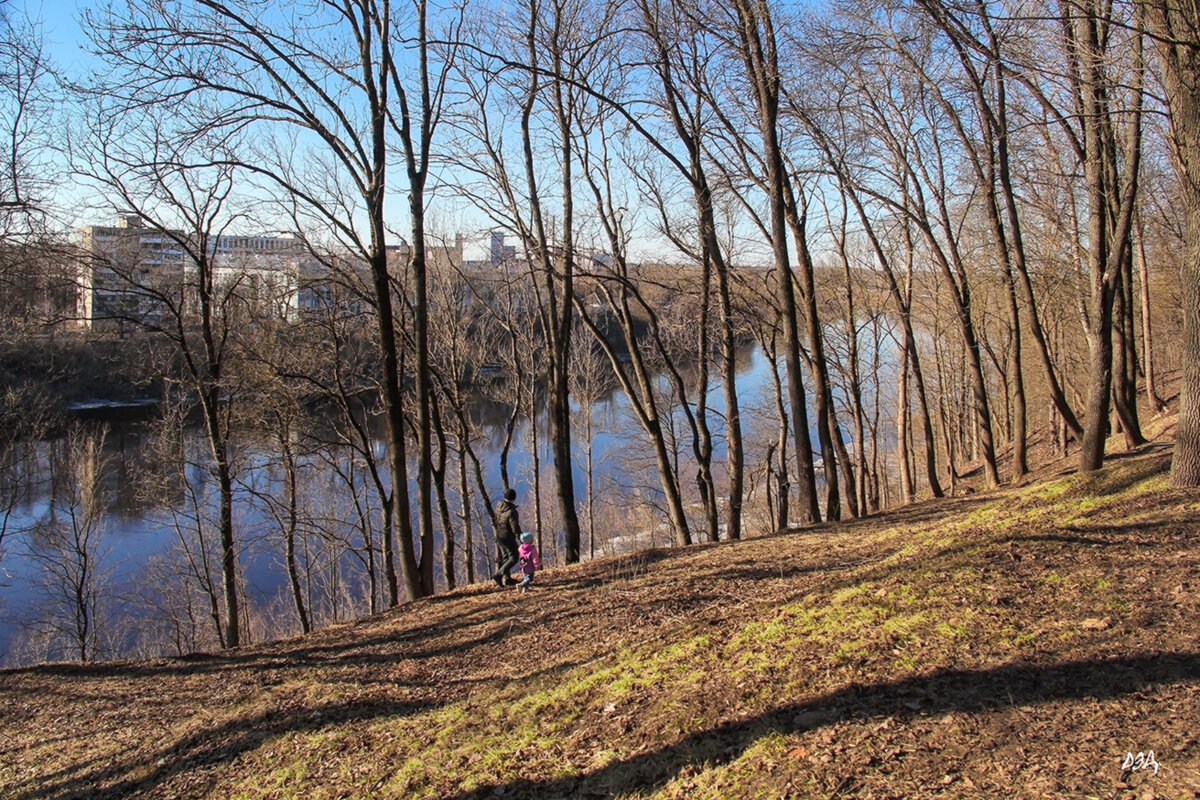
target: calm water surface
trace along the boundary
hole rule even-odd
[[[98,569],[105,577],[105,595],[115,602],[109,609],[122,607],[119,599],[144,590],[143,577],[148,560],[164,555],[179,538],[171,510],[139,500],[136,471],[145,460],[147,414],[110,420],[103,450],[112,460],[101,483],[105,513],[99,526]],[[51,505],[49,492],[42,492],[18,508],[9,522],[18,532],[7,535],[0,558],[0,661],[12,665],[14,660],[4,657],[21,626],[38,617],[46,601],[39,587],[44,581],[45,567],[31,555],[39,545],[36,535],[20,534],[19,529],[44,516]],[[599,493],[643,491],[652,495],[658,490],[653,476],[643,469],[651,463],[643,434],[628,412],[628,400],[617,391],[592,408],[595,484]],[[261,606],[277,600],[286,589],[278,539],[255,533],[271,526],[264,507],[242,489],[235,518],[244,549],[241,556],[248,602]],[[756,348],[745,349],[738,381],[748,447],[748,464],[756,457],[755,430],[773,428],[773,403],[768,362]],[[500,494],[499,452],[503,437],[504,410],[483,404],[476,412],[484,427],[484,444],[479,453],[490,493]],[[525,528],[533,528],[531,435],[527,424],[519,429],[508,462],[522,500],[521,509]],[[269,486],[277,467],[268,453],[251,451],[242,477],[246,484]],[[574,420],[576,443],[574,456],[576,488],[582,506],[586,483],[582,417]],[[215,497],[212,477],[201,468],[193,468],[188,475],[202,503]],[[721,388],[715,383],[709,388],[714,428],[720,435]],[[490,542],[483,541],[477,524],[475,557],[482,570],[489,566]],[[541,453],[543,496],[552,496],[551,457]],[[188,447],[201,448],[200,430],[188,430]],[[305,469],[319,480],[322,464],[311,464]],[[685,458],[690,446],[684,444],[679,449]],[[180,506],[187,508],[181,492]]]

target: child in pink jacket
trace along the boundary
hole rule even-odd
[[[519,565],[524,577],[518,585],[519,591],[524,592],[532,582],[536,571],[542,567],[539,551],[533,541],[533,533],[524,531],[520,536],[520,543],[518,549]]]

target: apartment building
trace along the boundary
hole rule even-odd
[[[196,289],[196,264],[181,243],[187,240],[180,231],[165,231],[145,226],[141,219],[132,214],[119,216],[116,226],[88,226],[81,229],[76,318],[81,326],[155,324],[187,307]],[[269,307],[279,317],[290,320],[297,313],[300,277],[305,255],[298,239],[290,237],[228,235],[217,237],[210,245],[209,261],[213,266],[216,286],[227,289],[236,286],[240,299]]]

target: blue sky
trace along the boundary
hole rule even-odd
[[[73,69],[81,66],[87,59],[86,53],[79,47],[83,37],[77,22],[80,12],[78,5],[72,0],[7,0],[6,4],[13,15],[24,15],[35,21],[41,20],[48,51],[54,61],[64,68]]]

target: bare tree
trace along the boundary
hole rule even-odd
[[[1127,41],[1135,61],[1128,108],[1114,108],[1120,96],[1112,56],[1120,38],[1114,35],[1124,27],[1111,5],[1088,1],[1078,3],[1062,1],[1058,7],[1064,49],[1068,58],[1068,77],[1072,89],[1079,129],[1076,144],[1087,190],[1087,268],[1091,289],[1087,312],[1088,335],[1091,352],[1086,425],[1078,464],[1084,472],[1102,467],[1113,386],[1114,305],[1122,286],[1123,264],[1130,254],[1141,145],[1142,74],[1141,53],[1142,36],[1135,31]],[[1129,430],[1136,424],[1128,415],[1129,410],[1118,403],[1118,410],[1126,413],[1121,422]],[[1118,113],[1124,117],[1125,141],[1118,142]]]
[[[420,562],[421,594],[434,592],[434,539],[432,483],[434,476],[432,438],[436,425],[429,348],[429,259],[427,249],[426,206],[434,135],[441,116],[449,65],[455,60],[457,31],[453,22],[436,55],[433,51],[427,0],[412,0],[412,20],[393,21],[390,0],[372,1],[364,10],[363,18],[374,21],[379,48],[378,61],[371,63],[389,74],[397,108],[390,108],[386,91],[379,97],[399,142],[405,168],[412,239],[409,269],[412,304],[414,358],[412,380],[415,386],[416,417],[415,424],[418,447],[418,517],[421,546]],[[383,198],[386,187],[381,178],[369,194],[373,231],[384,231]],[[408,43],[413,67],[405,69],[410,60],[392,53],[392,42]],[[372,151],[380,157],[383,143],[381,134],[375,134]],[[398,31],[413,31],[405,36],[390,30],[395,23]],[[444,58],[439,68],[434,59],[438,53]],[[385,347],[385,363],[394,356]],[[443,494],[441,506],[444,521],[446,517]],[[450,530],[446,530],[447,542],[453,541]],[[377,297],[384,288],[377,283]],[[415,595],[415,587],[410,586],[410,595]],[[393,472],[400,465],[393,462]]]
[[[1183,377],[1179,402],[1179,418],[1171,474],[1171,482],[1177,486],[1200,486],[1200,178],[1197,173],[1200,162],[1200,31],[1200,10],[1195,3],[1172,0],[1144,0],[1144,4],[1162,69],[1171,119],[1171,139],[1186,217],[1186,253],[1182,273],[1184,323],[1183,330]]]
[[[131,98],[110,84],[90,90],[94,103],[86,138],[78,140],[73,154],[76,173],[106,195],[112,212],[125,214],[126,227],[109,240],[94,232],[86,254],[92,278],[88,291],[120,300],[106,308],[93,307],[93,319],[102,324],[107,317],[162,335],[172,346],[169,358],[178,358],[182,366],[182,389],[200,407],[219,496],[218,530],[221,541],[225,647],[241,643],[236,532],[234,526],[234,488],[236,469],[231,439],[241,377],[233,366],[238,361],[232,331],[244,317],[246,273],[221,276],[218,263],[218,240],[240,217],[231,196],[233,168],[218,163],[223,143],[209,139],[189,142],[178,137],[162,106],[140,109],[130,106]]]
[[[468,583],[474,581],[476,556],[474,538],[475,517],[472,501],[476,495],[486,496],[476,447],[480,436],[475,403],[484,387],[476,384],[490,382],[484,365],[496,366],[490,353],[500,337],[495,336],[499,326],[496,316],[487,312],[477,296],[477,288],[458,264],[447,264],[433,274],[429,283],[434,312],[429,318],[430,352],[435,392],[432,408],[435,419],[434,483],[443,540],[443,578],[449,589],[457,585],[456,563],[460,558],[453,519],[456,515],[462,529],[462,556]],[[451,509],[451,482],[457,482],[457,509]],[[456,481],[451,481],[450,469],[457,471]],[[478,478],[474,486],[469,479],[472,473]]]
[[[0,245],[8,245],[45,232],[45,220],[54,209],[52,173],[49,163],[53,151],[51,144],[55,135],[52,114],[56,107],[55,92],[57,82],[47,55],[40,23],[5,4],[0,6],[0,152]]]
[[[580,167],[577,140],[592,126],[598,94],[588,86],[593,73],[608,56],[617,10],[615,4],[574,2],[523,4],[497,28],[508,33],[494,42],[482,36],[477,47],[481,61],[467,81],[471,102],[493,119],[471,119],[462,124],[474,144],[463,164],[491,182],[491,191],[473,195],[473,200],[498,223],[516,235],[525,254],[524,265],[537,291],[538,326],[546,341],[545,363],[550,446],[554,458],[556,491],[568,564],[579,559],[580,537],[571,466],[568,361],[577,297],[576,282],[581,255],[577,237],[580,224],[576,193]],[[498,111],[511,112],[511,129],[502,128]],[[508,152],[505,136],[515,134],[518,143]],[[553,173],[544,170],[542,164],[554,164]]]
[[[843,379],[841,389],[853,428],[854,459],[852,463],[843,443],[838,459],[854,465],[848,476],[855,479],[847,483],[847,490],[855,495],[851,508],[865,512],[869,509],[868,492],[868,479],[870,472],[866,449],[866,412],[864,406],[864,380],[860,350],[860,314],[865,314],[869,320],[876,316],[868,311],[861,311],[856,277],[863,273],[853,261],[849,241],[849,203],[844,195],[839,197],[840,209],[835,219],[832,211],[827,204],[825,208],[826,227],[834,244],[842,273],[844,298],[830,303],[834,317],[841,317],[842,331],[840,337],[831,330],[829,348],[833,356],[834,370],[841,373]],[[876,352],[874,361],[883,354]]]
[[[603,420],[597,420],[597,414],[601,411],[603,399],[611,397],[615,382],[606,362],[602,359],[591,338],[586,336],[573,337],[571,360],[571,394],[577,405],[577,423],[572,426],[582,441],[582,467],[585,478],[585,492],[583,506],[588,537],[588,556],[595,559],[596,553],[597,520],[596,511],[596,472],[599,465],[596,458],[595,438],[603,428]]]
[[[684,506],[684,493],[678,460],[678,450],[670,407],[672,402],[687,415],[687,383],[676,362],[676,355],[669,343],[669,326],[661,321],[656,309],[638,288],[656,283],[628,262],[624,248],[615,252],[603,276],[597,273],[590,275],[596,282],[597,294],[619,331],[619,338],[611,337],[592,314],[580,313],[579,317],[608,361],[618,382],[630,400],[630,410],[649,439],[667,518],[671,523],[672,541],[677,545],[692,544],[692,531]],[[667,374],[665,391],[655,379],[655,367]],[[643,273],[651,269],[643,266]]]
[[[27,557],[41,568],[42,576],[37,589],[43,601],[39,619],[34,623],[38,635],[49,637],[58,646],[51,649],[82,662],[89,662],[108,655],[105,645],[106,627],[112,615],[111,574],[111,548],[105,543],[105,471],[109,466],[104,452],[106,432],[103,428],[94,434],[77,424],[69,429],[61,444],[58,463],[54,464],[50,500],[45,514],[30,530]]]
[[[160,407],[142,463],[136,473],[139,496],[154,507],[162,509],[164,528],[170,532],[172,541],[168,553],[148,566],[149,585],[142,591],[144,606],[162,610],[172,629],[168,638],[189,650],[212,646],[225,647],[227,630],[223,620],[221,554],[219,532],[211,502],[206,496],[211,488],[202,476],[211,474],[204,446],[198,447],[186,431],[185,422],[191,406],[185,399],[169,399]]]
[[[26,10],[0,3],[0,327],[4,341],[20,338],[25,341],[48,334],[52,345],[58,325],[74,316],[74,276],[68,267],[74,257],[68,241],[62,235],[64,173],[60,161],[65,115],[60,80],[48,55],[40,20],[29,18]]]
[[[710,127],[720,102],[711,71],[720,67],[717,57],[724,43],[710,31],[711,20],[682,3],[643,1],[639,3],[641,26],[656,84],[662,88],[661,99],[654,101],[669,133],[661,138],[650,137],[648,142],[691,189],[692,217],[678,226],[671,221],[664,186],[645,186],[642,193],[651,198],[660,220],[661,230],[687,260],[700,266],[699,322],[696,327],[698,366],[695,416],[695,452],[699,469],[698,482],[710,537],[716,539],[719,525],[712,466],[713,438],[708,420],[707,401],[711,330],[715,328],[725,415],[726,469],[729,482],[729,512],[725,531],[729,539],[741,538],[741,509],[744,492],[744,449],[739,398],[736,383],[736,321],[733,311],[734,272],[727,247],[721,243],[718,215],[720,167],[712,178],[711,153],[725,144]],[[672,150],[672,137],[684,151],[678,157]],[[709,324],[710,306],[716,310],[715,326]]]
[[[961,335],[970,381],[975,432],[980,446],[986,485],[995,486],[999,481],[992,429],[992,416],[972,303],[972,283],[961,235],[961,218],[966,210],[957,203],[958,189],[955,185],[954,167],[948,160],[947,123],[939,107],[924,101],[922,86],[908,82],[902,100],[864,86],[869,95],[868,106],[876,117],[884,143],[893,155],[893,164],[901,171],[897,179],[900,196],[885,199],[921,233],[927,255],[937,267],[945,292],[950,298],[957,329]]]
[[[788,219],[795,215],[780,136],[779,116],[782,90],[772,9],[765,0],[735,0],[734,7],[741,55],[752,96],[766,171],[767,198],[770,210],[770,240],[779,277],[784,317],[785,357],[800,506],[800,522],[809,524],[820,520],[808,419],[807,400],[804,392],[799,335],[799,306],[795,297],[795,277],[788,246]],[[818,430],[825,429],[825,420],[818,420]]]
[[[533,1],[522,12],[523,62],[529,86],[521,107],[520,132],[524,155],[525,190],[529,198],[529,225],[523,226],[522,239],[528,251],[532,276],[539,288],[538,305],[541,326],[546,338],[547,394],[550,443],[554,461],[558,504],[564,527],[565,563],[576,563],[580,557],[580,533],[576,508],[571,453],[569,386],[568,366],[575,300],[576,240],[575,197],[575,159],[571,141],[584,95],[575,85],[604,46],[608,30],[603,7],[598,18],[591,18],[589,5],[568,0],[553,0],[545,5]],[[533,156],[534,112],[540,105],[553,121],[559,185],[560,218],[554,231],[544,209]]]
[[[902,197],[909,194],[912,176],[906,173],[908,162],[918,157],[902,136],[891,136],[877,124],[887,118],[884,107],[867,102],[860,105],[866,115],[859,119],[844,110],[855,103],[854,92],[866,92],[873,81],[869,69],[870,59],[855,57],[865,45],[848,46],[842,38],[827,34],[840,43],[838,47],[813,45],[811,57],[827,66],[826,80],[820,84],[829,101],[824,108],[814,103],[792,103],[791,108],[824,158],[828,169],[837,180],[842,197],[853,207],[857,221],[871,246],[875,266],[884,279],[903,332],[901,342],[901,404],[906,408],[909,395],[906,387],[908,375],[912,375],[924,442],[925,478],[934,497],[942,496],[928,391],[918,349],[914,307],[914,276],[918,258],[913,222],[880,194],[883,184],[872,173],[886,173],[899,183],[897,190]],[[871,130],[884,134],[885,147],[876,147]],[[911,500],[911,480],[900,481],[907,502]],[[907,430],[901,427],[898,445],[907,448]],[[897,414],[898,425],[907,426],[908,413]],[[907,456],[901,456],[901,471],[907,471]]]
[[[1158,390],[1158,377],[1155,366],[1153,327],[1152,322],[1151,286],[1150,271],[1146,248],[1147,229],[1145,223],[1143,210],[1139,207],[1135,217],[1135,256],[1138,272],[1138,292],[1140,317],[1141,355],[1142,372],[1144,376],[1146,397],[1154,413],[1161,413],[1165,408],[1165,404]]]
[[[242,481],[246,489],[266,511],[283,546],[283,564],[293,608],[302,633],[307,634],[313,629],[307,589],[303,581],[306,527],[308,522],[304,499],[307,495],[303,479],[304,465],[306,458],[299,433],[304,420],[296,396],[277,383],[273,392],[264,392],[258,405],[262,428],[267,432],[273,454],[270,462],[252,471],[253,481]],[[278,480],[272,480],[268,473],[277,470],[279,474]],[[265,486],[256,485],[265,479]]]
[[[504,420],[500,464],[503,486],[510,486],[508,466],[518,420],[522,410],[530,419],[532,441],[536,444],[534,394],[530,369],[537,353],[530,349],[532,341],[521,336],[522,331],[534,333],[514,310],[519,305],[508,281],[495,276],[469,274],[465,270],[454,273],[447,272],[432,283],[438,310],[431,318],[431,356],[438,368],[434,373],[444,419],[449,417],[446,446],[452,449],[457,471],[458,518],[462,529],[463,556],[467,582],[473,584],[481,552],[491,555],[482,538],[474,539],[478,519],[492,519],[493,512],[480,455],[484,427],[477,418],[480,398],[509,408]],[[494,374],[500,365],[508,365],[501,376]]]
[[[38,460],[38,444],[53,428],[57,421],[49,400],[32,386],[9,385],[0,391],[0,562],[5,557],[5,541],[13,532],[24,528],[17,511],[32,498],[31,466]]]
[[[741,312],[765,359],[772,388],[773,413],[775,435],[766,445],[762,467],[770,531],[782,531],[788,528],[791,491],[788,464],[789,416],[786,405],[787,392],[778,365],[780,358],[779,338],[783,336],[782,328],[784,315],[779,305],[773,276],[760,287],[748,284],[738,298]]]

